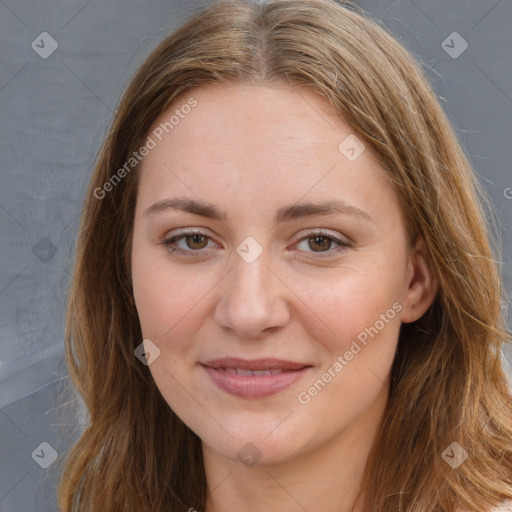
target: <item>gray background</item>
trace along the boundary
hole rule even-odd
[[[81,203],[91,170],[120,93],[135,69],[156,45],[194,9],[205,2],[166,0],[105,0],[45,0],[5,0],[0,2],[0,227],[2,239],[0,258],[0,327],[0,512],[56,511],[55,490],[57,464],[51,465],[52,449],[61,455],[80,432],[80,423],[72,423],[69,410],[56,398],[67,378],[63,357],[63,317],[69,272]],[[457,0],[453,1],[365,0],[358,3],[390,28],[427,69],[437,93],[494,204],[501,223],[500,232],[503,248],[503,275],[509,295],[512,291],[511,249],[512,213],[511,139],[512,115],[512,4],[511,0]],[[59,45],[50,56],[52,40],[42,32],[47,32]]]

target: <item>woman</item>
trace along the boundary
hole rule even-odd
[[[67,318],[66,348],[70,374],[87,407],[90,424],[68,455],[59,493],[60,510],[215,511],[234,510],[417,511],[509,510],[512,497],[512,410],[499,350],[510,338],[500,314],[501,288],[481,205],[484,196],[446,118],[418,65],[388,33],[359,13],[328,0],[259,2],[217,2],[189,19],[151,53],[126,90],[92,176],[83,212]]]

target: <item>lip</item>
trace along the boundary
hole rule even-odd
[[[201,364],[213,382],[219,389],[236,396],[246,398],[261,398],[273,395],[284,390],[301,379],[310,369],[311,365],[276,359],[269,359],[247,360],[236,358],[222,358]],[[228,372],[225,368],[238,368],[244,370],[281,370],[281,373],[266,375],[240,375]]]

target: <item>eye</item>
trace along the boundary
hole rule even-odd
[[[320,231],[318,232],[311,233],[306,237],[303,238],[296,244],[298,248],[302,243],[303,245],[302,251],[316,253],[318,257],[322,258],[329,257],[334,253],[338,253],[346,248],[351,246],[351,244],[325,232]],[[327,253],[327,256],[322,255]]]
[[[165,240],[161,243],[172,253],[181,254],[186,256],[195,257],[200,255],[207,248],[212,247],[209,242],[213,244],[213,240],[205,233],[194,228],[190,228],[185,231],[180,233]],[[307,236],[300,239],[295,245],[303,252],[307,252],[314,253],[316,258],[323,258],[330,257],[334,254],[338,253],[351,246],[349,242],[336,237],[331,234],[321,231],[311,233]],[[304,247],[300,248],[301,243]]]
[[[188,229],[186,231],[165,240],[161,243],[172,253],[184,254],[188,256],[195,256],[198,254],[192,254],[202,252],[202,249],[208,248],[208,242],[211,241],[210,237],[203,232],[193,229]]]

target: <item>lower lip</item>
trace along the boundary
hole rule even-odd
[[[279,374],[269,375],[250,375],[246,376],[229,373],[225,370],[212,368],[207,366],[202,366],[206,371],[216,386],[222,390],[233,395],[246,398],[259,398],[273,395],[285,389],[301,379],[311,367],[306,367],[299,370],[285,371]]]

